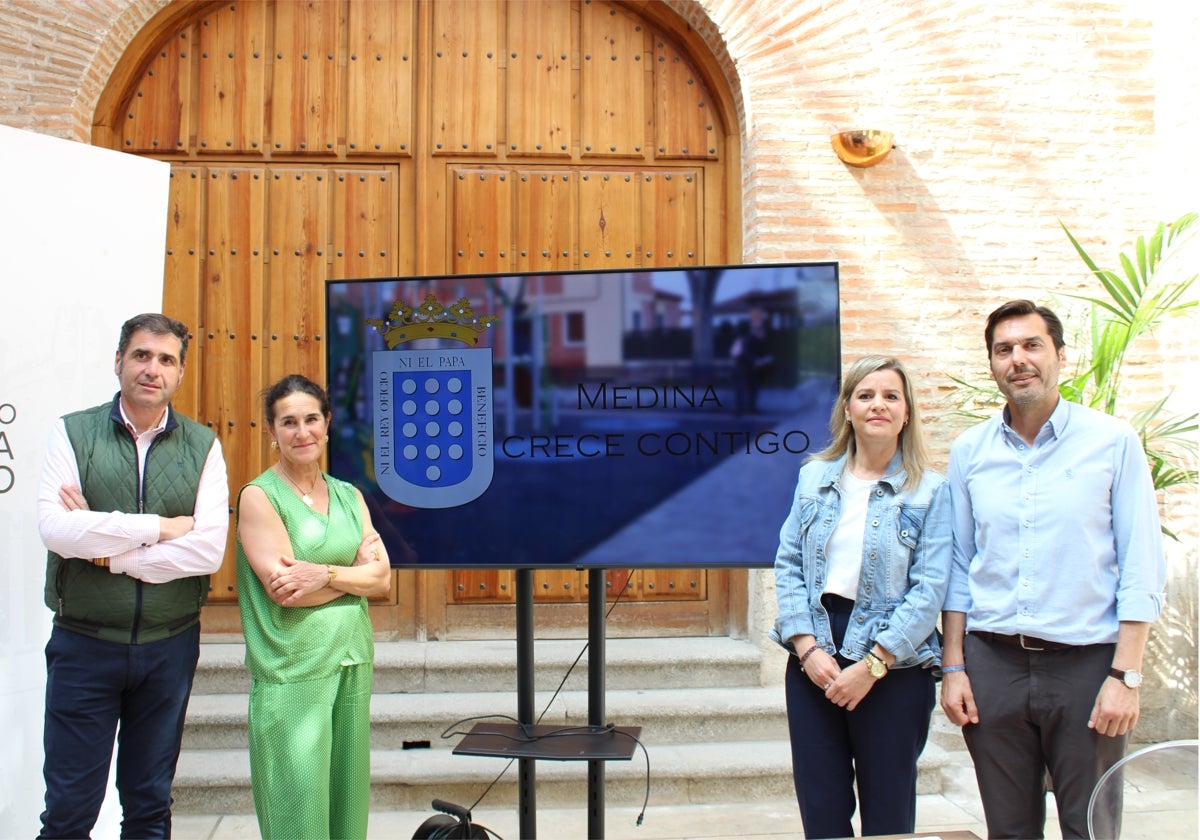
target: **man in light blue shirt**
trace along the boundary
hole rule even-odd
[[[985,332],[992,375],[1008,403],[1001,414],[966,431],[952,446],[948,472],[954,516],[954,555],[943,618],[944,637],[942,705],[951,721],[961,726],[974,763],[990,837],[1037,838],[1044,837],[1046,774],[1051,776],[1063,838],[1088,837],[1087,812],[1090,795],[1101,774],[1124,755],[1127,737],[1138,721],[1142,659],[1150,625],[1162,611],[1165,563],[1153,481],[1137,434],[1127,423],[1061,398],[1057,388],[1060,366],[1065,360],[1062,323],[1051,310],[1022,299],[1004,304],[989,316]],[[1120,791],[1095,813],[1097,836],[1116,837],[1120,830]]]

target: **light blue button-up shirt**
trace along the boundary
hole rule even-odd
[[[1138,435],[1128,423],[1062,398],[1031,446],[1007,425],[1007,411],[964,432],[952,445],[949,468],[954,524],[953,563],[945,609],[967,614],[967,630],[1026,635],[1075,645],[1116,642],[1120,621],[1155,621],[1164,607],[1165,561],[1157,505],[1150,472]]]

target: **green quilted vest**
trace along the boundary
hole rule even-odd
[[[110,403],[66,415],[63,421],[79,467],[83,493],[91,510],[155,513],[165,517],[193,515],[198,484],[215,435],[211,430],[171,410],[166,429],[153,441],[147,456],[143,502],[139,508],[137,449],[121,419],[117,397]],[[146,643],[168,638],[196,624],[209,587],[208,575],[181,578],[162,584],[145,583],[78,559],[65,559],[49,551],[45,592],[45,604],[55,612],[55,625],[99,639],[132,644]]]

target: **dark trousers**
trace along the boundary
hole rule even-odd
[[[171,789],[180,748],[184,718],[199,652],[198,624],[175,637],[139,646],[102,641],[55,627],[46,648],[47,676],[44,740],[46,793],[40,838],[78,838],[90,836],[105,795],[115,733],[119,727],[116,781],[123,813],[122,838],[165,838],[171,835]]]
[[[806,839],[853,837],[852,817],[856,806],[854,787],[857,783],[863,835],[912,833],[915,829],[917,761],[926,743],[935,696],[934,679],[929,671],[919,668],[894,669],[877,683],[853,712],[832,704],[801,670],[796,656],[788,656],[785,685],[795,787]],[[840,648],[849,617],[848,608],[830,612],[833,638]],[[836,658],[843,669],[853,664],[840,656]]]
[[[758,409],[757,401],[759,388],[758,378],[758,372],[754,367],[737,364],[734,374],[735,384],[735,412],[739,415],[743,413],[757,413]]]
[[[1101,775],[1125,754],[1127,736],[1107,737],[1088,728],[1087,723],[1099,691],[1111,666],[1114,644],[1082,646],[1063,651],[1033,652],[968,635],[965,641],[964,655],[981,722],[963,727],[964,737],[973,760],[990,838],[1044,838],[1046,773],[1051,776],[1063,838],[1088,838],[1087,813],[1090,796]],[[1097,810],[1096,837],[1118,837],[1120,825],[1120,779],[1104,786],[1116,796],[1108,797]]]

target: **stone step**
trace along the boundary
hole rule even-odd
[[[931,722],[928,743],[935,743],[942,748],[951,752],[966,751],[966,746],[962,734],[962,728],[952,723],[939,706],[935,707]]]
[[[699,688],[713,686],[762,685],[763,652],[749,641],[718,637],[657,639],[607,639],[605,655],[605,685],[607,690],[637,689],[652,687]],[[466,641],[444,642],[389,641],[376,643],[375,686],[376,693],[514,692],[516,688],[516,641]],[[204,642],[201,649],[193,695],[249,693],[250,679],[244,663],[244,644]],[[554,691],[570,669],[565,689],[587,690],[587,653],[580,658],[584,640],[537,640],[534,645],[534,681],[536,691]]]
[[[793,797],[789,746],[785,739],[753,742],[660,745],[646,740],[630,760],[605,762],[604,788],[606,808],[640,808],[648,793],[651,805],[685,805],[772,800],[787,801]],[[519,799],[518,766],[505,759],[457,755],[442,749],[375,749],[372,754],[372,811],[426,810],[434,797],[476,809],[515,808]],[[177,814],[253,814],[248,754],[245,750],[185,750],[181,756],[173,790]],[[585,807],[587,800],[587,762],[541,760],[535,763],[536,803],[539,808]],[[919,794],[941,792],[944,772],[955,766],[947,752],[930,742],[920,760]],[[487,791],[482,804],[474,804]]]
[[[660,743],[685,743],[759,741],[788,738],[783,691],[775,686],[746,686],[730,688],[611,690],[605,694],[606,720],[619,725],[640,725],[644,735]],[[434,749],[452,749],[457,740],[441,737],[448,728],[465,733],[475,718],[516,717],[518,712],[515,692],[463,692],[435,694],[375,693],[372,698],[372,744],[374,748],[400,749],[414,743],[427,743]],[[183,741],[184,749],[241,749],[247,747],[246,721],[248,700],[246,694],[199,694],[190,699]],[[536,692],[534,704],[542,724],[585,725],[589,714],[587,693],[579,691],[561,691],[542,715],[553,695],[549,692]]]
[[[639,726],[648,755],[638,748],[630,760],[605,762],[605,806],[638,808],[646,794],[646,765],[650,765],[652,805],[709,804],[794,799],[780,657],[745,641],[722,638],[608,639],[605,651],[605,720],[623,726]],[[374,696],[372,700],[372,808],[381,811],[425,811],[434,797],[470,807],[495,782],[481,808],[516,808],[518,798],[518,768],[505,759],[453,754],[452,750],[477,719],[516,717],[515,641],[403,642],[377,642]],[[205,642],[202,647],[174,792],[178,814],[253,814],[246,729],[249,682],[242,644]],[[535,643],[535,711],[546,725],[581,725],[588,717],[587,663],[581,640],[540,640]],[[937,793],[959,781],[965,752],[959,731],[936,709],[930,739],[920,763],[919,793]],[[538,760],[535,764],[537,807],[579,808],[587,801],[587,761]]]

